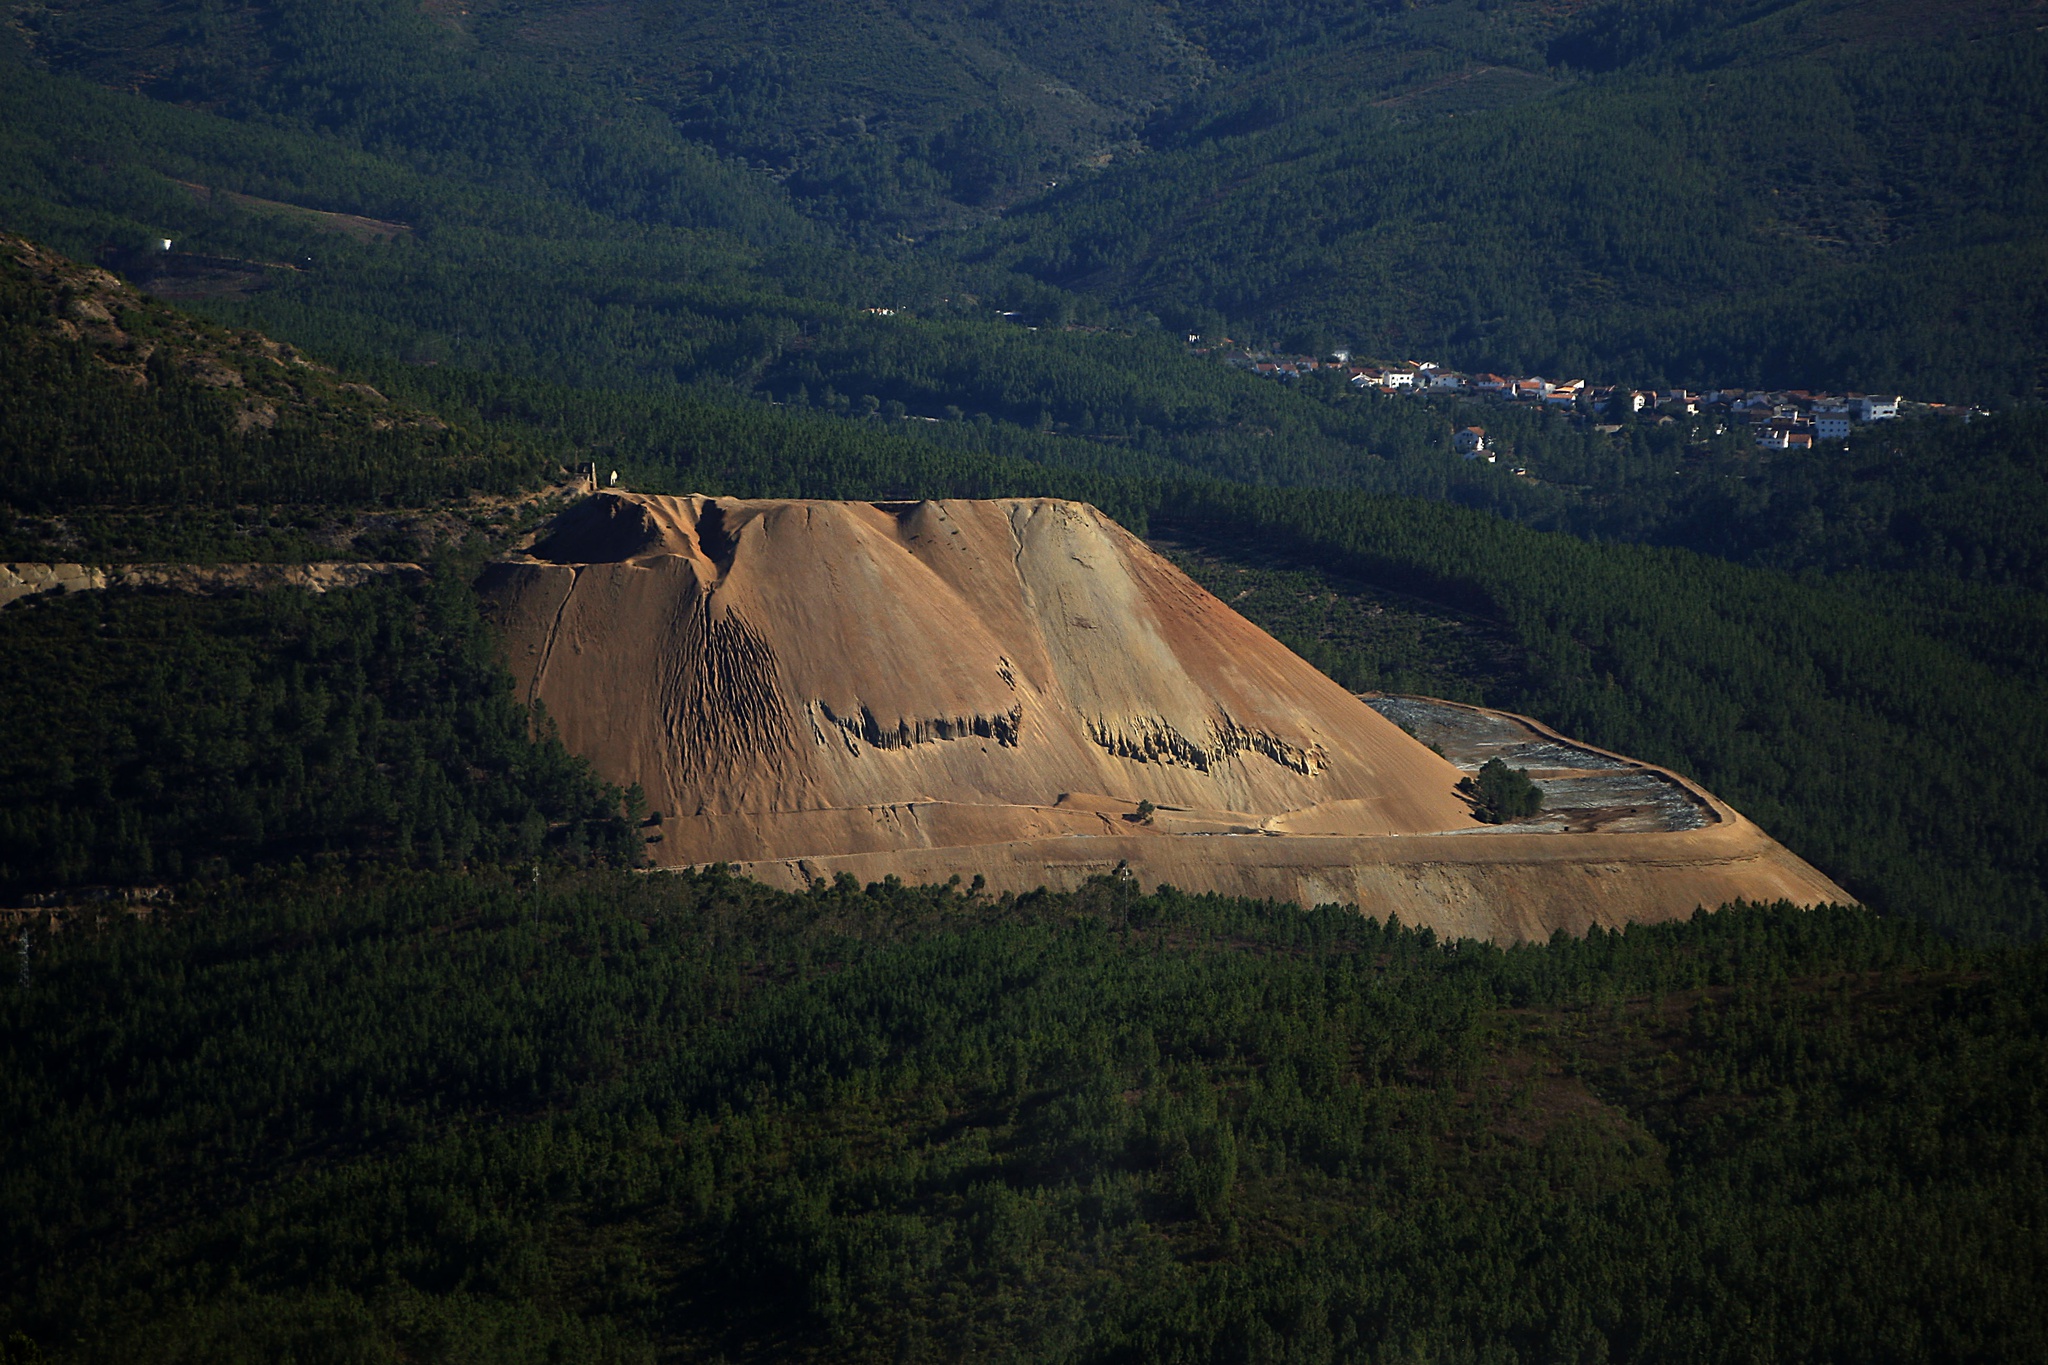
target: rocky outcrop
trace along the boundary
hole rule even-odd
[[[39,593],[93,591],[115,588],[146,589],[204,594],[296,588],[316,593],[357,586],[389,576],[420,577],[424,571],[415,563],[346,561],[290,564],[168,564],[105,566],[53,563],[0,563],[0,607]]]
[[[107,586],[107,570],[103,567],[71,563],[0,563],[0,608],[24,597],[50,592],[62,593],[101,590]]]
[[[331,430],[341,418],[359,419],[374,429],[413,428],[444,431],[447,424],[434,414],[393,402],[367,384],[346,381],[289,345],[251,331],[208,325],[165,304],[164,299],[240,292],[292,267],[168,252],[136,253],[127,263],[133,283],[99,267],[73,261],[27,238],[0,232],[0,275],[20,288],[14,319],[33,329],[31,345],[54,344],[63,361],[102,368],[142,391],[161,381],[163,371],[175,373],[195,389],[211,391],[204,402],[243,435],[258,436],[287,418]]]

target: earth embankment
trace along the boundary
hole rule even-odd
[[[1712,823],[1691,831],[1588,834],[1482,826],[1456,788],[1461,770],[1268,637],[1093,508],[1050,498],[884,504],[600,494],[569,510],[525,556],[492,566],[483,580],[525,698],[544,704],[566,743],[616,783],[638,783],[661,818],[655,859],[674,866],[726,860],[783,885],[836,874],[928,880],[980,874],[998,890],[1066,885],[1121,868],[1149,884],[1305,901],[1349,901],[1454,933],[1508,939],[1681,913],[1734,898],[1847,900],[1837,888],[1717,802]]]

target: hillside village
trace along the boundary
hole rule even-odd
[[[1820,443],[1846,441],[1856,426],[1908,416],[1946,416],[1966,421],[1983,410],[1960,405],[1910,400],[1896,395],[1732,388],[1640,390],[1623,385],[1595,386],[1582,379],[1548,380],[1541,377],[1462,372],[1429,362],[1358,361],[1341,349],[1325,359],[1244,349],[1226,339],[1212,346],[1191,334],[1189,345],[1194,354],[1214,356],[1226,365],[1289,384],[1317,374],[1336,375],[1358,391],[1468,398],[1551,407],[1591,420],[1604,417],[1612,423],[1623,414],[1667,424],[1698,416],[1718,417],[1722,424],[1746,423],[1760,449],[1810,450]],[[1484,428],[1470,425],[1454,434],[1456,450],[1468,459],[1494,461],[1495,455]]]

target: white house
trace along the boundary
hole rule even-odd
[[[1454,446],[1458,453],[1468,459],[1476,459],[1488,450],[1488,442],[1484,428],[1474,426],[1459,430],[1454,435]]]
[[[1896,419],[1898,412],[1898,397],[1859,396],[1852,401],[1859,420],[1865,422]]]
[[[1847,440],[1852,420],[1846,411],[1817,411],[1813,418],[1813,432],[1816,439],[1824,441]]]
[[[1756,428],[1756,445],[1761,448],[1785,450],[1800,449],[1811,449],[1814,438],[1813,428],[1805,424],[1781,419],[1775,419]]]

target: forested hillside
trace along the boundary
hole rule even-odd
[[[171,918],[39,940],[27,985],[0,983],[0,1322],[13,1360],[781,1359],[1397,1359],[2034,1357],[2044,1348],[2041,950],[1968,950],[1863,911],[1738,908],[1680,923],[1501,951],[1358,917],[1099,887],[1016,899],[846,884],[790,897],[724,878],[550,874],[540,882],[418,876],[209,901]]]
[[[783,203],[871,243],[982,218],[1051,185],[1142,155],[1164,128],[1282,81],[1296,104],[1337,84],[1386,96],[1422,89],[1478,60],[1542,67],[1544,46],[1567,31],[1541,6],[1452,3],[1427,8],[1177,0],[1169,5],[1022,0],[977,7],[914,3],[884,11],[841,4],[688,11],[646,2],[600,7],[571,3],[368,4],[347,10],[276,2],[193,23],[175,7],[123,1],[42,5],[24,12],[17,28],[40,63],[117,88],[142,87],[164,100],[290,119],[363,144],[527,176],[636,217],[738,223],[733,203]],[[699,146],[756,171],[752,193],[680,151]],[[649,184],[671,176],[701,193],[644,194]],[[623,126],[591,126],[599,110]],[[623,198],[621,179],[644,192]]]
[[[330,368],[260,334],[206,326],[124,284],[109,272],[76,264],[21,238],[0,237],[0,381],[10,398],[0,417],[0,501],[17,510],[41,514],[92,506],[217,507],[249,502],[419,503],[480,488],[503,492],[537,480],[545,465],[533,449],[472,438],[429,412],[392,402],[372,386],[340,379]]]
[[[0,621],[0,684],[12,700],[0,737],[0,897],[53,896],[80,884],[181,887],[267,868],[331,869],[366,865],[487,866],[542,856],[639,861],[638,811],[626,794],[604,788],[547,734],[534,743],[532,716],[514,700],[491,641],[458,577],[418,586],[361,587],[313,599],[288,591],[220,601],[101,592],[11,607]]]
[[[1123,173],[1062,189],[982,234],[987,257],[1205,332],[1246,329],[1311,352],[1346,343],[1367,352],[1434,357],[1472,368],[1597,375],[1609,380],[1899,389],[1964,400],[2039,393],[2047,360],[2039,346],[2048,191],[2042,163],[2044,38],[2029,24],[1987,39],[1984,16],[1965,9],[1916,12],[1910,42],[1876,24],[1856,43],[1854,6],[1785,5],[1775,22],[1796,32],[1800,12],[1837,8],[1844,42],[1790,45],[1771,29],[1684,63],[1645,58],[1508,109],[1417,112],[1399,102],[1306,103],[1275,117],[1194,130]],[[1608,19],[1624,26],[1632,6],[1613,6]]]
[[[608,278],[717,283],[679,299],[685,331],[718,331],[710,314],[763,311],[732,284],[868,306],[977,302],[1400,353],[1424,353],[1470,366],[1587,373],[1603,379],[1887,388],[1958,401],[2033,395],[2042,387],[2042,41],[2024,7],[1997,0],[1924,12],[1882,0],[1684,7],[1628,2],[1582,9],[1453,0],[1417,6],[1091,6],[1085,25],[1055,3],[1018,3],[972,11],[913,6],[879,24],[828,5],[687,18],[656,6],[253,5],[216,21],[184,23],[176,6],[128,0],[28,10],[8,33],[17,92],[48,71],[85,78],[58,98],[93,103],[87,82],[146,93],[148,130],[108,159],[109,104],[51,119],[50,87],[12,115],[22,146],[98,143],[86,166],[42,162],[38,200],[100,196],[95,212],[195,219],[120,163],[226,190],[408,225],[417,244],[459,224],[549,242],[546,276],[574,275],[590,232],[634,247],[605,253]],[[471,239],[459,269],[504,269],[507,242]],[[850,273],[831,263],[850,244],[864,256]],[[503,317],[545,309],[507,297]]]

